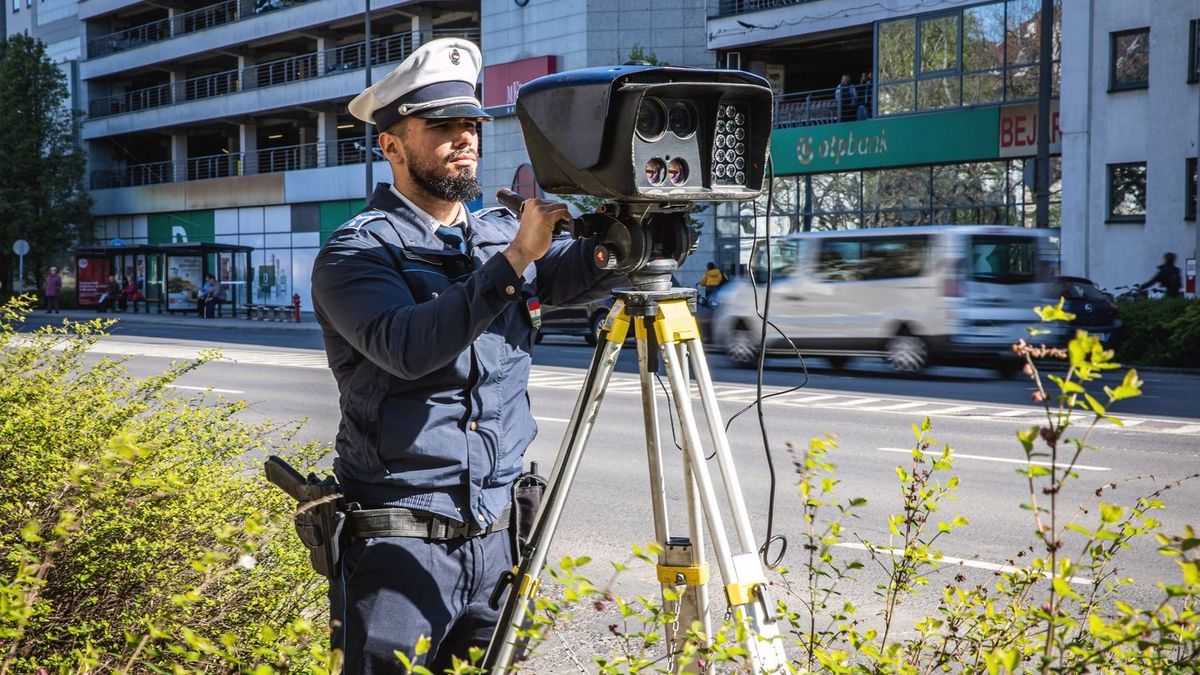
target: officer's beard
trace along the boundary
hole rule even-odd
[[[448,174],[444,173],[445,166],[463,153],[457,150],[444,157],[438,165],[418,164],[410,161],[407,166],[414,183],[431,196],[449,202],[469,202],[481,196],[482,189],[474,169],[470,167],[459,168],[451,166]]]

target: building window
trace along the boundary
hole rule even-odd
[[[1039,80],[1041,0],[1008,0],[981,4],[950,13],[944,12],[879,22],[876,26],[877,102],[878,114],[883,115],[1007,101],[1024,101],[1037,99]],[[1061,0],[1054,0],[1052,34],[1052,96],[1058,96],[1061,47]]]
[[[1145,162],[1108,164],[1108,209],[1107,222],[1131,222],[1144,223],[1146,212],[1146,189],[1147,171]]]
[[[1189,27],[1189,49],[1188,82],[1193,83],[1200,82],[1200,20],[1191,20]]]
[[[1197,158],[1196,157],[1186,159],[1185,170],[1185,212],[1184,219],[1188,221],[1195,221],[1197,212]]]
[[[12,10],[14,14],[20,11],[21,5],[20,0],[12,0]]]
[[[1147,88],[1149,84],[1149,63],[1150,59],[1149,28],[1142,28],[1133,30],[1111,33],[1110,91]]]

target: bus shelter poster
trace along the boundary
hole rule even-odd
[[[168,256],[166,260],[167,274],[167,310],[195,310],[197,306],[197,298],[202,285],[202,256]]]
[[[81,307],[93,307],[99,304],[100,296],[106,291],[108,271],[108,259],[101,257],[79,257],[76,264],[77,274],[77,305]]]

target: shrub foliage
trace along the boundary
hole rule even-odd
[[[99,322],[47,328],[28,335],[13,330],[29,307],[16,300],[1,310],[0,344],[0,672],[267,672],[294,670],[317,673],[330,668],[323,591],[291,529],[292,501],[260,478],[263,452],[285,448],[302,467],[318,458],[318,447],[288,447],[292,429],[245,423],[237,416],[246,404],[202,395],[188,397],[171,388],[172,381],[216,356],[209,352],[196,361],[173,364],[161,375],[138,381],[118,361],[88,356],[87,349],[103,336],[106,325]]]

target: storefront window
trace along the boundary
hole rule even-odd
[[[881,114],[887,114],[914,110],[915,96],[915,72],[914,65],[916,29],[915,19],[908,18],[880,23],[878,29],[878,98],[877,107]]]
[[[958,70],[959,64],[958,23],[958,14],[924,18],[920,21],[921,59],[921,74],[927,74]]]

